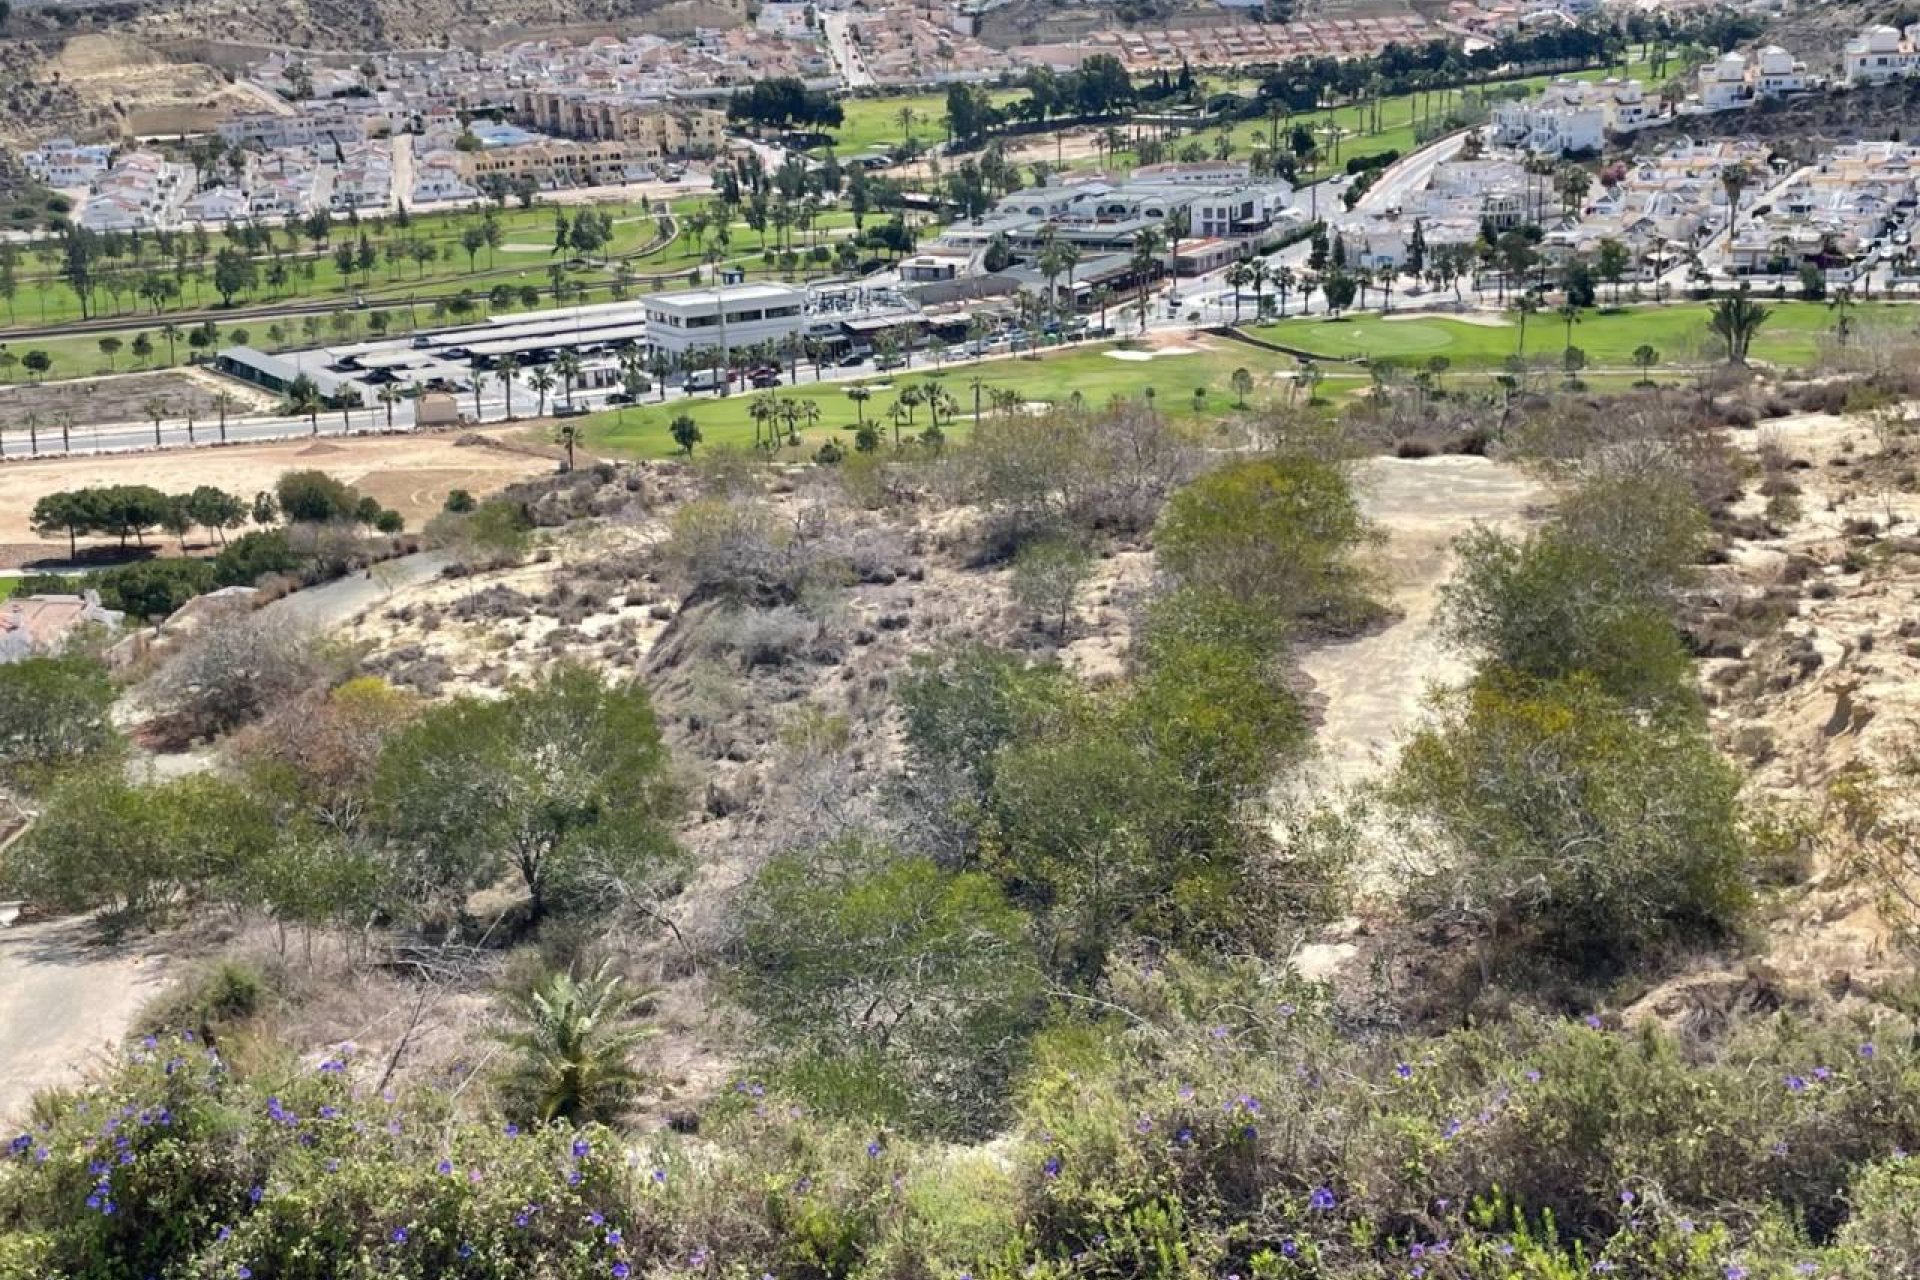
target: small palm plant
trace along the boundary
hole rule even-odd
[[[610,963],[603,963],[589,979],[576,980],[571,972],[553,974],[529,991],[509,998],[509,1011],[514,1025],[500,1032],[500,1039],[517,1057],[508,1072],[505,1088],[511,1108],[540,1123],[564,1120],[574,1123],[609,1120],[622,1109],[644,1077],[630,1062],[634,1047],[653,1033],[651,1028],[633,1025],[630,1014],[652,993],[626,987],[621,977],[609,972]]]

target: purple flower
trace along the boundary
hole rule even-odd
[[[260,1203],[264,1194],[264,1187],[257,1185],[250,1187],[248,1194],[250,1202],[256,1205]]]
[[[237,1267],[235,1274],[238,1280],[251,1280],[253,1274],[249,1268],[243,1264]]]
[[[1309,1197],[1309,1208],[1319,1211],[1330,1211],[1336,1207],[1337,1199],[1329,1187],[1323,1185],[1316,1188]]]
[[[622,1245],[623,1241],[622,1233],[617,1227],[606,1232],[605,1242],[608,1246],[617,1248]]]
[[[1290,1237],[1284,1239],[1281,1243],[1280,1250],[1283,1256],[1289,1258],[1295,1258],[1298,1254],[1298,1246],[1294,1239]]]
[[[1462,1122],[1456,1118],[1450,1120],[1442,1132],[1443,1139],[1450,1140],[1458,1135],[1462,1128]]]
[[[591,1152],[590,1143],[584,1138],[577,1138],[572,1142],[571,1152],[575,1159],[585,1159]]]
[[[662,1168],[655,1168],[652,1173],[652,1181],[657,1185],[664,1185],[667,1180],[667,1176],[666,1171]]]
[[[866,1149],[866,1155],[871,1159],[879,1157],[883,1149],[881,1144],[877,1140],[868,1142]]]
[[[1747,1269],[1736,1263],[1726,1265],[1724,1272],[1726,1280],[1746,1280],[1748,1274]]]
[[[1603,1025],[1601,1018],[1596,1014],[1588,1014],[1583,1020],[1586,1026],[1591,1029],[1597,1031],[1602,1029]]]
[[[504,1126],[504,1135],[510,1138],[518,1136],[520,1132],[519,1125],[510,1122]]]
[[[1816,1080],[1821,1082],[1825,1082],[1829,1080],[1832,1074],[1829,1068],[1822,1066],[1817,1066],[1813,1071],[1813,1075]]]
[[[1629,1189],[1623,1189],[1619,1194],[1620,1203],[1624,1206],[1629,1206],[1633,1204],[1635,1200],[1635,1193]]]
[[[1867,1060],[1871,1060],[1875,1057],[1876,1051],[1875,1047],[1871,1042],[1860,1044],[1858,1051],[1860,1058]]]
[[[1525,1079],[1530,1083],[1538,1083],[1542,1078],[1542,1073],[1537,1069],[1528,1069],[1525,1073]]]
[[[404,1227],[395,1227],[390,1234],[391,1241],[396,1245],[405,1244],[408,1238],[408,1230]]]
[[[1415,1259],[1425,1258],[1426,1253],[1426,1249],[1424,1245],[1416,1242],[1409,1247],[1409,1257]]]
[[[1788,1091],[1796,1093],[1804,1091],[1807,1087],[1806,1081],[1798,1075],[1788,1075],[1785,1079],[1785,1084]]]
[[[1058,1156],[1049,1156],[1043,1165],[1043,1174],[1048,1178],[1058,1178],[1061,1168],[1061,1162]]]
[[[1414,1073],[1414,1069],[1409,1063],[1401,1062],[1395,1068],[1395,1072],[1398,1077],[1403,1080],[1411,1079]]]
[[[436,1168],[437,1172],[443,1176],[451,1175],[453,1171],[453,1166],[450,1160],[444,1158],[438,1162]]]
[[[626,1280],[630,1273],[629,1265],[623,1261],[619,1261],[612,1264],[609,1273],[613,1280]]]
[[[1144,1135],[1151,1132],[1153,1125],[1153,1121],[1151,1117],[1144,1114],[1137,1118],[1135,1125],[1136,1132]]]

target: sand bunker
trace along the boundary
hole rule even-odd
[[[1150,361],[1158,357],[1203,354],[1202,349],[1193,346],[1177,345],[1165,345],[1152,350],[1111,349],[1104,352],[1107,357],[1125,361],[1138,362]]]
[[[1409,321],[1426,321],[1441,319],[1483,327],[1507,328],[1512,327],[1511,322],[1501,315],[1483,312],[1440,313],[1422,312],[1386,314],[1381,318],[1388,322]]]

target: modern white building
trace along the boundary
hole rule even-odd
[[[1881,84],[1913,75],[1920,66],[1920,22],[1909,26],[1903,31],[1884,25],[1872,26],[1845,43],[1842,54],[1842,73],[1847,82],[1853,84]]]
[[[1806,64],[1776,44],[1759,49],[1751,59],[1734,51],[1701,66],[1698,73],[1697,106],[1703,112],[1717,112],[1740,108],[1760,99],[1775,98],[1806,91],[1809,86]]]
[[[773,283],[754,283],[658,294],[644,297],[646,341],[653,347],[677,357],[698,349],[725,347],[729,349],[784,339],[806,327],[806,290]]]
[[[1654,119],[1656,113],[1639,80],[1612,79],[1590,82],[1562,78],[1551,82],[1536,99],[1498,105],[1492,113],[1493,137],[1497,144],[1540,154],[1568,154],[1600,151],[1608,133],[1631,133]]]

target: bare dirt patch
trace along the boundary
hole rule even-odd
[[[334,452],[318,455],[307,452],[313,445],[303,441],[170,451],[158,453],[23,461],[0,468],[0,543],[38,545],[44,554],[64,551],[64,544],[38,541],[28,524],[34,503],[47,493],[90,485],[143,482],[173,493],[206,483],[248,496],[271,487],[284,471],[315,467],[366,490],[401,513],[414,529],[439,510],[451,488],[464,488],[479,496],[515,480],[546,473],[555,465],[547,458],[489,444],[456,445],[453,434],[353,438],[330,445]],[[493,433],[477,433],[491,442]]]
[[[69,919],[0,929],[0,1046],[0,1118],[17,1119],[35,1092],[52,1086],[79,1083],[86,1068],[102,1059],[123,1038],[140,1006],[158,990],[166,971],[160,956],[138,947],[108,948],[95,944],[88,919]]]
[[[17,441],[23,453],[29,415],[36,418],[43,445],[51,432],[57,435],[57,420],[63,415],[71,415],[76,443],[86,440],[86,432],[97,426],[147,421],[146,403],[154,398],[166,401],[168,417],[190,413],[211,423],[218,415],[215,400],[221,385],[185,372],[169,371],[118,375],[35,384],[18,384],[0,388],[0,428],[6,431],[10,455]],[[254,401],[229,388],[238,405],[251,405]]]
[[[1468,455],[1423,459],[1374,459],[1363,465],[1357,478],[1365,510],[1384,530],[1388,538],[1376,561],[1387,603],[1398,613],[1394,622],[1376,632],[1347,642],[1321,646],[1303,655],[1301,666],[1323,708],[1317,741],[1328,775],[1337,784],[1354,784],[1388,765],[1403,736],[1418,724],[1430,689],[1460,682],[1470,670],[1466,657],[1444,647],[1433,626],[1440,588],[1453,571],[1452,541],[1478,524],[1513,527],[1548,496],[1543,486],[1518,468]]]

